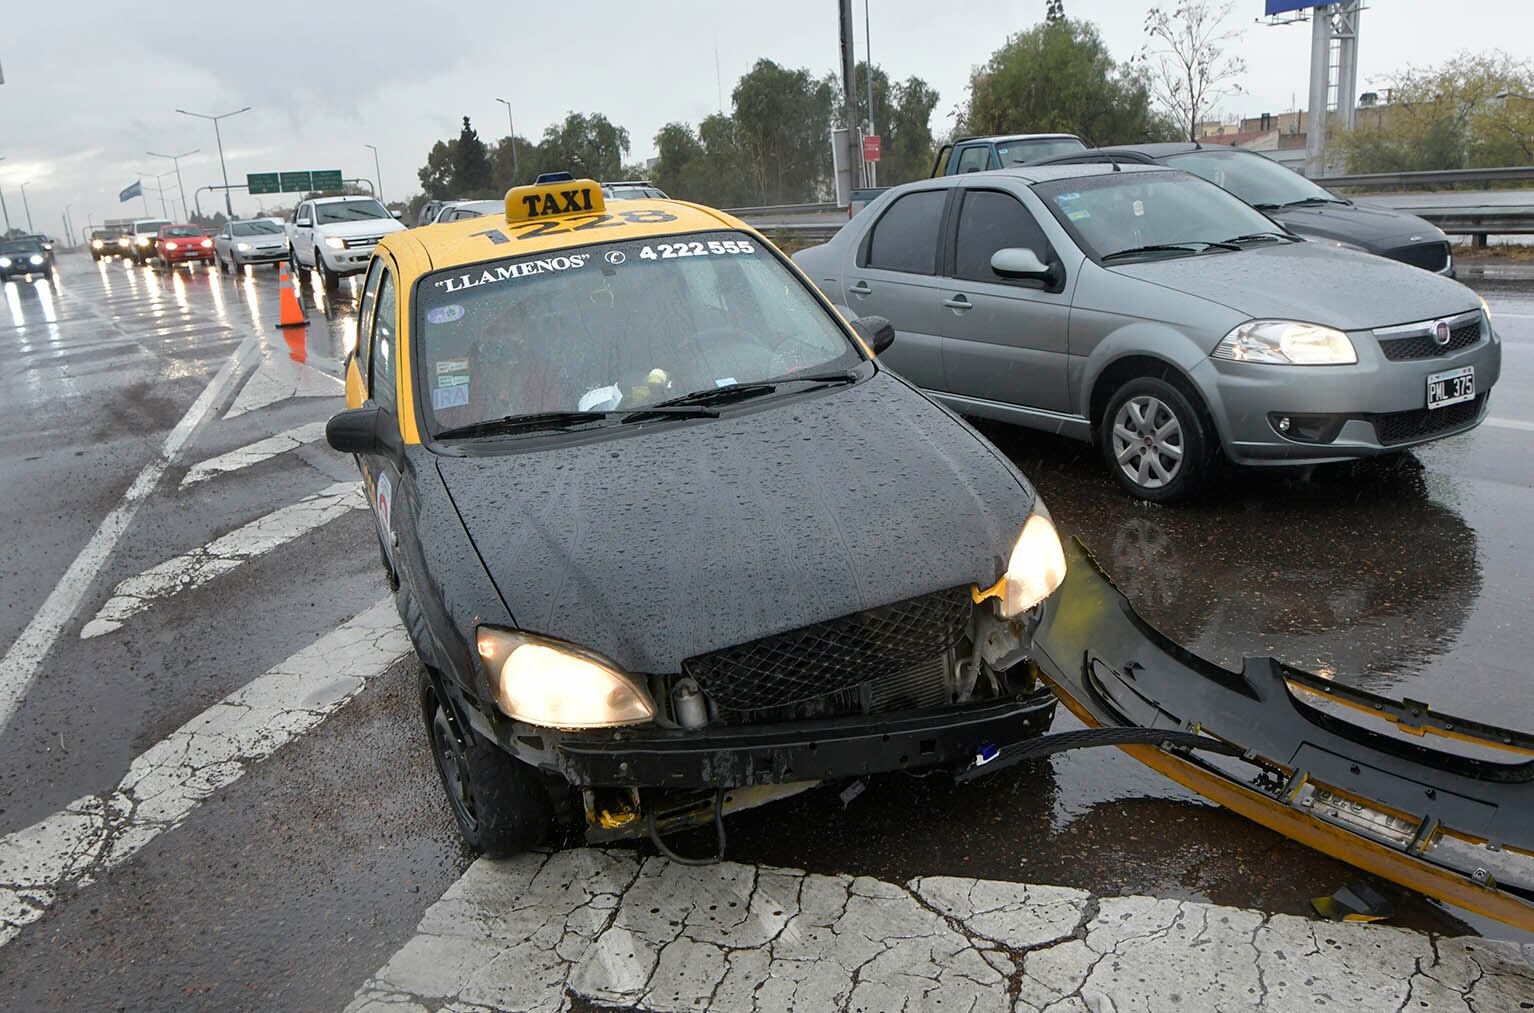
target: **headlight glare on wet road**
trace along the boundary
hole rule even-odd
[[[1066,574],[1066,565],[1060,539],[1047,511],[1039,501],[1027,520],[1010,556],[1003,584],[1000,611],[1004,617],[1011,618],[1035,606],[1060,586]]]
[[[544,727],[567,728],[601,728],[650,722],[655,710],[647,692],[625,675],[592,656],[556,642],[508,630],[480,627],[477,632],[478,651],[490,675],[498,709],[513,719]]]
[[[1333,365],[1354,364],[1358,361],[1356,351],[1347,335],[1340,330],[1311,323],[1277,320],[1255,320],[1241,324],[1224,337],[1212,353],[1213,358],[1242,362],[1295,365]]]

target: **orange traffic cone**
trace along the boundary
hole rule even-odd
[[[279,320],[277,326],[283,328],[298,326],[306,326],[307,322],[304,312],[297,296],[296,289],[291,279],[286,266],[280,268],[279,283]]]

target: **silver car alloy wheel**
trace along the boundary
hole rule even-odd
[[[1112,443],[1115,458],[1125,475],[1137,486],[1148,489],[1160,489],[1173,482],[1181,470],[1185,449],[1183,430],[1175,414],[1167,404],[1152,395],[1139,395],[1129,399],[1120,408],[1113,422]]]

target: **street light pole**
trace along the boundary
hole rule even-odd
[[[371,144],[364,144],[364,147],[371,149],[374,155],[375,163],[375,185],[378,192],[374,195],[382,204],[383,200],[381,193],[381,171],[379,163],[379,155],[377,147]]]
[[[233,220],[232,204],[219,124],[220,120],[248,111],[252,108],[248,106],[227,113],[214,115],[192,112],[177,108],[177,112],[183,114],[212,121],[214,125],[226,201],[226,218]]]
[[[176,155],[149,152],[145,152],[153,157],[162,157],[172,159],[178,183],[183,215],[187,212],[187,203],[185,199],[184,185],[179,168],[179,158],[200,152],[200,148]]]
[[[11,230],[11,225],[8,213],[8,209],[5,204],[3,194],[3,189],[0,189],[0,214],[3,214],[5,225],[5,235],[8,236]],[[0,156],[0,161],[4,160],[5,156]]]
[[[30,182],[20,184],[20,189],[22,197],[27,220],[29,234],[35,233],[30,213],[29,203],[27,199],[26,189]]]
[[[510,101],[504,98],[495,99],[507,107],[509,136],[513,166],[513,185],[515,185],[518,177],[518,163],[516,143],[511,105]]]

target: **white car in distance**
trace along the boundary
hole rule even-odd
[[[333,288],[340,277],[361,273],[365,270],[378,240],[385,234],[403,230],[405,226],[375,198],[361,196],[344,196],[305,200],[298,205],[287,227],[293,269],[298,275],[311,269],[319,273],[326,289]]]
[[[269,218],[228,222],[214,238],[215,261],[221,270],[228,272],[236,271],[248,264],[279,264],[289,258],[289,245],[284,225]]]

